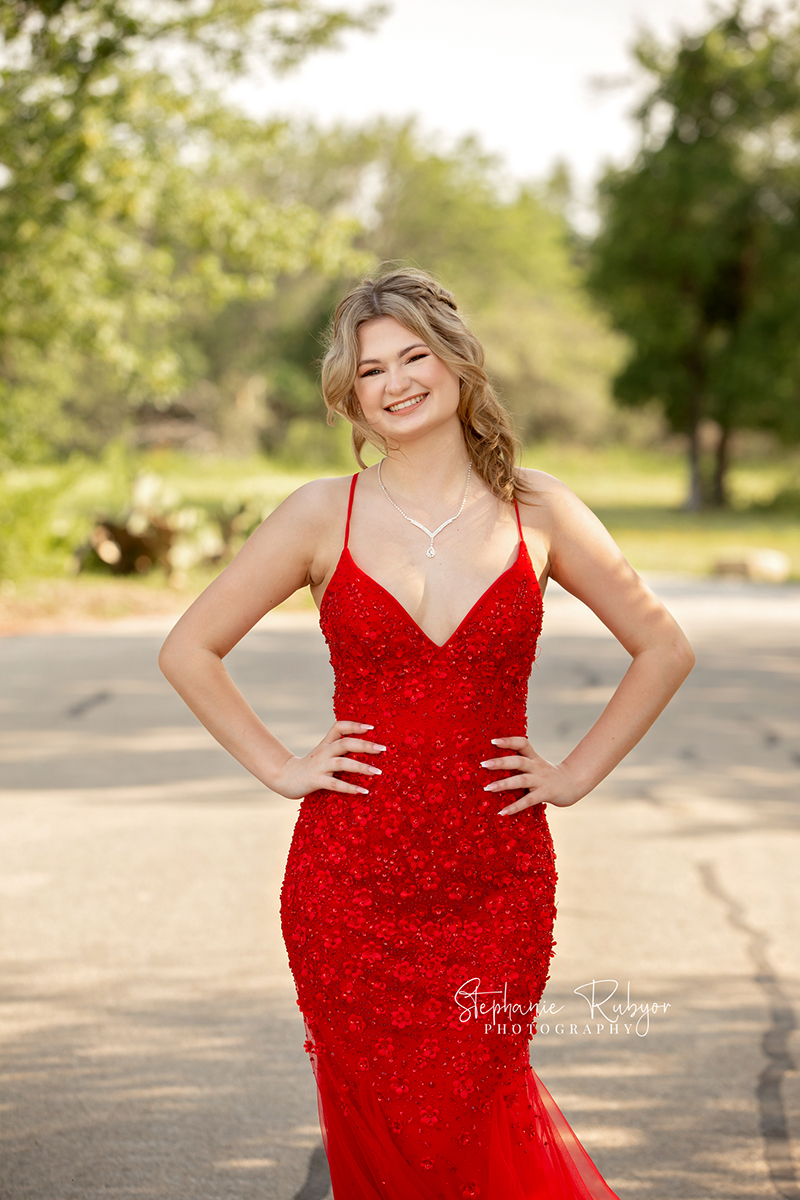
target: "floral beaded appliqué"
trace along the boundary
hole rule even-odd
[[[343,1102],[356,1105],[363,1086],[378,1105],[391,1136],[421,1171],[454,1171],[454,1196],[476,1197],[482,1194],[470,1160],[485,1135],[496,1096],[508,1105],[518,1103],[532,1021],[511,1037],[486,1029],[484,1021],[466,1020],[453,997],[462,984],[477,977],[486,990],[507,988],[516,1001],[534,1006],[544,988],[553,944],[555,865],[544,809],[538,805],[512,817],[497,817],[502,802],[482,787],[502,772],[489,773],[478,764],[493,754],[492,737],[526,734],[527,685],[541,627],[543,601],[523,542],[515,563],[491,586],[444,646],[434,644],[392,598],[344,553],[323,600],[320,617],[336,679],[334,707],[337,718],[368,721],[387,750],[381,757],[382,776],[364,778],[369,796],[320,791],[304,798],[291,848],[282,897],[283,928],[300,1004],[310,1033],[307,1047]],[[458,1141],[459,1165],[443,1148]]]

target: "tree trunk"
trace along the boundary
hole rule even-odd
[[[712,486],[711,503],[714,508],[726,508],[728,503],[727,484],[727,475],[730,459],[730,436],[731,432],[728,427],[722,426],[720,432],[715,452],[714,472]]]
[[[700,512],[704,505],[704,494],[701,464],[701,449],[699,431],[699,422],[695,417],[688,431],[689,445],[688,455],[689,467],[689,489],[685,505],[686,510],[692,512]]]
[[[705,374],[703,356],[704,332],[702,325],[698,330],[693,346],[687,358],[686,365],[688,390],[686,416],[687,420],[689,480],[689,489],[684,508],[690,512],[699,512],[705,507],[707,489],[704,484],[702,456],[701,421],[705,407]]]

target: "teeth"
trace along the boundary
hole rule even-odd
[[[395,405],[389,406],[388,411],[394,413],[402,410],[416,404],[424,399],[424,395],[419,395],[421,396],[414,397]]]

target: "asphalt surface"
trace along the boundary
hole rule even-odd
[[[265,791],[213,742],[157,673],[156,655],[166,627],[136,622],[80,633],[14,637],[0,641],[0,1193],[3,1200],[322,1200],[329,1193],[311,1073],[279,928],[279,887],[297,805]],[[534,1065],[621,1200],[800,1197],[800,1082],[790,1054],[797,1051],[800,783],[800,589],[661,581],[655,585],[695,641],[699,666],[660,722],[617,772],[578,807],[549,813],[560,866],[558,948],[545,1000],[557,1010],[531,1045]],[[586,610],[563,594],[547,594],[543,644],[531,687],[531,733],[539,752],[557,759],[587,728],[625,669],[626,656]],[[311,614],[267,617],[229,657],[230,671],[267,723],[296,751],[309,749],[329,727],[332,680],[324,644]],[[654,1005],[647,1028],[628,1013],[614,1033],[604,1013],[629,992],[631,1003]],[[592,980],[616,980],[619,991],[599,1012],[583,996]],[[597,984],[598,1002],[614,986]]]

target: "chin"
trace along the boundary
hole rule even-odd
[[[395,421],[391,417],[387,420],[383,420],[373,428],[388,440],[396,439],[402,441],[412,437],[416,438],[438,430],[456,421],[460,425],[456,411],[443,414],[437,413],[431,409],[422,410],[424,406],[420,406],[420,409],[403,421]]]

